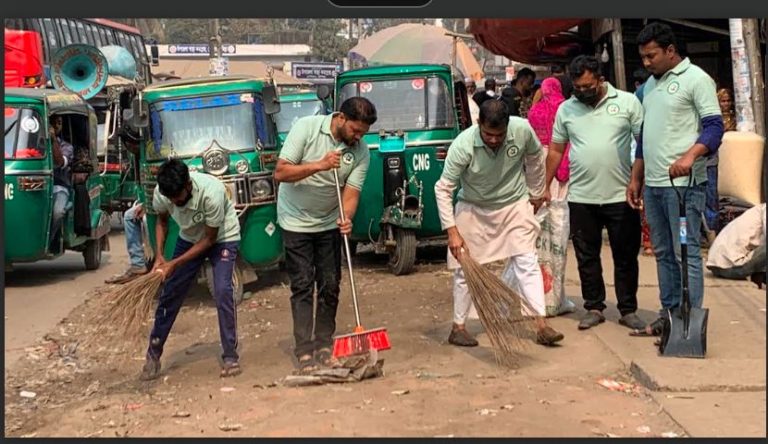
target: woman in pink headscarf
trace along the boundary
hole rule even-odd
[[[567,99],[563,96],[561,81],[554,77],[549,77],[543,81],[541,87],[542,97],[536,104],[531,107],[528,114],[528,120],[546,151],[550,143],[556,114],[560,104]],[[552,182],[551,194],[553,199],[561,200],[565,199],[567,192],[567,182],[569,178],[568,157],[570,145],[567,145],[561,162],[556,173],[557,182]]]

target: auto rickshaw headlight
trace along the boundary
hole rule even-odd
[[[245,160],[240,160],[236,163],[235,167],[237,172],[241,174],[243,174],[249,171],[249,165],[247,161]]]
[[[264,179],[258,179],[250,183],[251,198],[254,200],[259,201],[267,199],[273,194],[272,188],[272,184],[268,180]]]

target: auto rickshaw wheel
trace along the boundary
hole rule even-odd
[[[239,305],[244,299],[244,286],[242,277],[242,273],[239,266],[235,264],[232,277],[233,295],[235,302],[235,306]],[[213,268],[210,262],[206,261],[204,266],[206,283],[210,295],[213,299],[215,296],[214,285]]]
[[[393,274],[398,276],[407,274],[413,271],[416,257],[416,248],[417,244],[415,231],[406,229],[394,228],[394,238],[396,245],[394,249],[390,251],[389,256],[388,267]]]
[[[100,239],[95,239],[86,241],[85,249],[83,252],[86,270],[95,270],[99,268],[101,260],[102,254],[102,246],[103,238],[98,238]]]

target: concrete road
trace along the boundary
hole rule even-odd
[[[31,345],[49,331],[74,308],[83,302],[89,291],[100,285],[111,275],[121,273],[128,263],[122,227],[114,223],[110,238],[111,251],[103,253],[101,267],[93,271],[85,271],[82,253],[70,252],[55,260],[15,265],[13,271],[5,274],[5,369],[12,368],[18,359],[24,352],[24,348]]]

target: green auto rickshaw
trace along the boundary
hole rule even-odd
[[[140,86],[136,82],[125,79],[111,77],[109,83],[98,93],[87,100],[96,110],[98,121],[98,151],[99,169],[98,174],[103,186],[102,208],[110,214],[114,212],[122,213],[128,210],[138,198],[138,184],[139,150],[138,137],[126,123],[126,118],[130,118],[133,98],[137,96]]]
[[[274,116],[277,127],[277,129],[281,147],[290,129],[298,118],[316,115],[325,115],[330,114],[333,110],[333,104],[329,97],[323,100],[319,98],[317,92],[304,90],[280,95],[280,112]]]
[[[463,83],[448,65],[417,64],[370,67],[343,72],[336,78],[335,105],[337,109],[345,99],[356,96],[366,97],[376,106],[378,119],[364,138],[371,151],[369,170],[361,194],[361,199],[353,223],[352,242],[370,242],[377,253],[389,255],[388,267],[396,275],[408,274],[414,268],[417,244],[444,243],[446,238],[441,227],[434,191],[434,187],[442,172],[449,145],[462,130],[470,126],[469,113],[466,90]]]
[[[102,252],[108,250],[109,217],[101,208],[101,189],[97,166],[97,117],[92,107],[77,94],[51,89],[7,88],[4,97],[5,128],[4,133],[5,158],[4,163],[5,201],[4,217],[5,229],[4,235],[6,272],[12,268],[12,264],[54,259],[64,254],[66,250],[82,252],[87,271],[100,267]],[[74,160],[70,166],[72,187],[69,191],[69,199],[63,221],[58,244],[50,244],[53,207],[53,142],[49,134],[49,119],[54,116],[60,116],[63,124],[61,138],[74,146]]]
[[[233,278],[236,301],[243,301],[243,285],[257,279],[257,272],[277,268],[283,258],[282,236],[276,221],[276,188],[272,174],[277,160],[278,144],[276,128],[272,116],[280,110],[273,79],[243,76],[224,76],[172,80],[154,83],[142,91],[133,106],[133,127],[142,129],[140,168],[140,197],[147,210],[147,233],[154,252],[156,215],[151,208],[158,167],[169,157],[182,159],[193,172],[203,172],[219,178],[224,184],[238,214],[241,228],[241,240],[237,266]],[[164,253],[170,261],[178,236],[178,226],[171,220]],[[212,267],[206,261],[202,275],[213,295]]]

